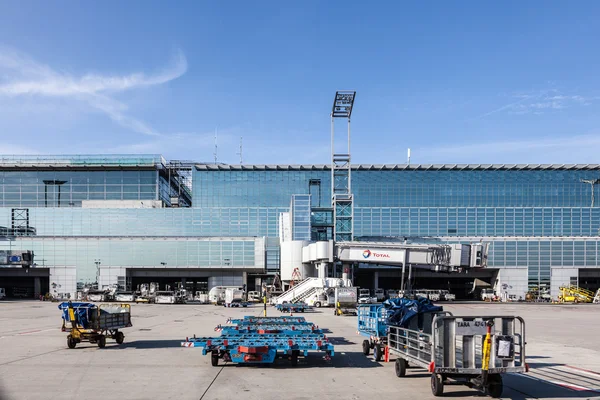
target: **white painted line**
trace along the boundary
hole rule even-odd
[[[591,392],[600,393],[600,390],[589,388],[582,386],[565,382],[559,381],[553,381],[538,377],[536,377],[524,374],[520,374],[517,376],[523,377],[534,380],[539,382],[543,382],[548,383],[568,389],[574,391],[587,391]]]
[[[572,366],[567,365],[562,366],[565,368],[568,368],[574,371],[576,371],[580,373],[586,374],[593,377],[598,378],[600,378],[600,373],[594,371]]]

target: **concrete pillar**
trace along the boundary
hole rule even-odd
[[[374,289],[380,288],[379,287],[379,271],[375,271],[374,274]]]
[[[41,294],[41,282],[40,277],[35,277],[34,280],[34,294],[36,297],[36,298]]]
[[[248,281],[248,273],[245,271],[243,271],[242,274],[242,283],[243,285],[247,285]]]
[[[318,278],[323,279],[327,277],[327,273],[328,263],[327,261],[324,261],[319,264],[318,273]]]

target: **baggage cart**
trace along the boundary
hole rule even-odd
[[[285,312],[292,313],[296,312],[296,313],[300,312],[302,313],[311,308],[311,307],[304,303],[285,303],[281,304],[278,304],[275,306],[277,310],[283,313]]]
[[[243,319],[227,320],[235,325],[218,326],[214,329],[222,332],[220,337],[198,337],[186,338],[185,342],[181,342],[182,347],[202,348],[202,355],[210,355],[212,366],[218,366],[220,358],[228,362],[244,364],[264,364],[273,363],[277,357],[288,358],[293,366],[297,365],[299,356],[307,356],[309,352],[318,351],[326,353],[324,359],[330,359],[334,354],[334,346],[328,340],[323,331],[310,322],[305,321],[303,317],[247,317]]]
[[[72,302],[62,302],[58,307],[62,312],[62,324],[61,331],[70,333],[67,337],[67,344],[68,348],[72,349],[76,347],[77,343],[86,342],[97,344],[99,348],[104,348],[106,344],[106,338],[114,339],[119,344],[124,343],[124,334],[119,330],[132,326],[131,319],[131,310],[129,304],[104,304],[98,305],[91,303]]]
[[[373,349],[374,356],[376,361],[380,361],[387,345],[388,333],[388,326],[387,321],[388,313],[386,308],[381,304],[359,304],[357,308],[358,334],[367,338],[362,343],[362,349],[365,356],[369,355],[371,349]]]
[[[395,366],[396,376],[401,377],[406,375],[408,363],[427,369],[431,374],[431,391],[436,396],[441,396],[445,385],[466,385],[493,397],[501,397],[503,388],[502,375],[506,373],[524,373],[529,370],[525,360],[525,324],[523,318],[516,316],[454,316],[449,313],[438,312],[425,314],[411,321],[407,329],[390,325],[388,336],[389,353],[396,356]]]

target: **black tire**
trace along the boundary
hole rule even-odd
[[[73,349],[75,348],[77,343],[75,339],[70,335],[68,335],[67,338],[67,344],[69,349]]]
[[[364,340],[362,344],[363,353],[366,357],[367,356],[370,354],[370,344],[369,340]]]
[[[124,341],[124,335],[123,333],[119,331],[120,332],[116,332],[115,337],[115,339],[118,344],[122,344]]]
[[[314,305],[316,308],[320,308],[321,306],[321,302],[315,302]]]
[[[489,376],[488,394],[493,398],[499,398],[502,396],[503,390],[503,383],[502,376],[498,374],[497,374]]]
[[[374,349],[374,357],[376,362],[377,362],[381,361],[383,354],[383,350],[381,346],[379,345],[375,345],[373,351]]]
[[[441,375],[437,374],[432,374],[431,377],[431,386],[432,394],[437,397],[442,396],[443,394],[443,379]]]
[[[406,361],[400,358],[397,358],[395,362],[395,368],[396,376],[399,377],[403,377],[406,375],[406,371],[407,365]]]
[[[211,354],[211,364],[213,367],[217,367],[219,362],[219,358],[218,354]]]
[[[104,335],[101,335],[98,337],[97,344],[99,348],[104,348],[106,345],[106,337]]]

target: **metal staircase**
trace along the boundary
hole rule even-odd
[[[302,281],[277,297],[276,302],[277,304],[281,304],[284,302],[292,303],[304,300],[309,296],[313,294],[320,288],[324,288],[324,283],[323,279],[317,278],[307,278]]]
[[[593,301],[594,304],[596,304],[600,303],[600,289],[598,289],[595,294]]]

